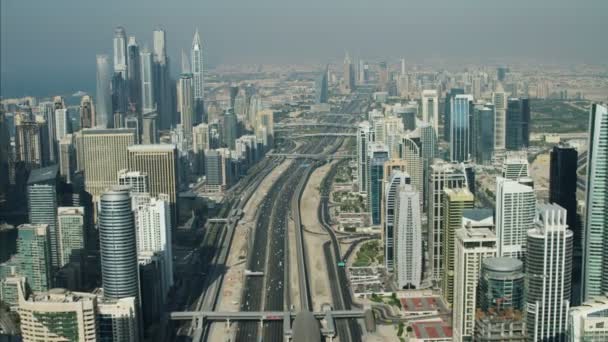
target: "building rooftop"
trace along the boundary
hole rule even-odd
[[[97,297],[94,294],[81,292],[72,292],[67,290],[63,288],[55,288],[45,292],[35,292],[26,299],[30,302],[62,303],[72,303],[86,300],[88,301],[93,300]]]
[[[84,135],[102,135],[123,134],[135,134],[134,129],[130,128],[110,128],[106,129],[100,128],[85,128],[80,131]]]
[[[491,258],[487,258],[483,260],[483,267],[488,270],[500,272],[506,272],[523,271],[523,263],[519,260],[514,258],[502,257],[493,257]]]
[[[48,183],[52,181],[55,181],[59,172],[59,165],[53,165],[47,167],[35,169],[32,170],[28,179],[28,184]]]
[[[494,211],[493,209],[487,208],[477,208],[473,209],[464,209],[463,212],[463,218],[465,218],[472,221],[483,221],[487,219],[493,219]]]
[[[172,144],[147,144],[143,145],[133,145],[128,147],[128,151],[131,152],[171,152],[175,150],[176,150],[176,145]]]
[[[466,242],[469,241],[478,241],[483,240],[492,241],[496,241],[496,236],[490,229],[484,228],[477,228],[467,229],[464,228],[456,230],[456,235]]]

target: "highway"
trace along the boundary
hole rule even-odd
[[[289,273],[295,271],[289,269],[288,221],[291,216],[295,224],[296,245],[298,284],[300,299],[299,308],[311,310],[312,302],[309,292],[308,270],[306,263],[306,250],[300,218],[300,198],[310,175],[323,161],[305,158],[299,158],[286,170],[272,186],[259,209],[252,246],[246,268],[254,272],[264,272],[264,277],[248,277],[245,281],[242,297],[240,311],[267,311],[290,310],[292,306],[290,292]],[[235,341],[284,341],[284,334],[282,322],[267,322],[262,326],[257,322],[239,322],[235,334]],[[296,153],[307,155],[334,154],[344,141],[343,137],[328,135],[305,141],[299,147]],[[331,124],[317,126],[333,133],[339,128]],[[344,121],[341,117],[332,116],[323,118],[329,122]],[[361,98],[355,97],[355,103],[349,102],[350,109],[359,108],[357,101]],[[342,341],[350,340],[343,331],[340,335]],[[358,336],[356,331],[353,335]]]
[[[229,251],[235,227],[239,219],[237,210],[242,209],[262,181],[283,159],[279,158],[265,158],[252,168],[251,172],[232,188],[226,194],[222,208],[219,212],[218,217],[228,219],[228,223],[210,223],[206,225],[204,237],[199,247],[192,252],[193,256],[190,260],[186,273],[178,276],[184,280],[179,288],[175,292],[174,301],[171,301],[170,311],[187,310],[214,310],[219,295],[224,274],[224,267]],[[203,331],[194,331],[187,324],[178,328],[173,338],[180,340],[197,340],[207,333],[207,329]]]

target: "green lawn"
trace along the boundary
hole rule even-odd
[[[531,121],[531,132],[536,133],[562,133],[586,131],[588,128],[588,109],[589,103],[582,101],[573,101],[571,102],[559,100],[548,100],[530,99]]]

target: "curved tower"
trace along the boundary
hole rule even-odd
[[[138,265],[136,241],[136,233],[129,186],[116,186],[101,194],[99,218],[99,226],[102,276],[102,284],[104,291],[104,297],[112,299],[119,299],[127,297],[134,297],[139,298],[139,286]]]

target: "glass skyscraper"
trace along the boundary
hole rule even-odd
[[[371,222],[372,225],[381,225],[381,204],[383,196],[384,163],[389,160],[388,149],[385,144],[371,144],[369,151],[369,163],[368,196],[368,200]]]
[[[473,95],[456,95],[451,101],[451,119],[450,150],[450,158],[452,162],[462,162],[468,160],[470,152],[470,118],[473,99]]]
[[[56,269],[60,267],[60,254],[58,236],[56,229],[57,218],[58,198],[57,190],[58,174],[59,171],[57,165],[32,170],[28,182],[28,210],[29,222],[32,224],[43,224],[48,225],[48,234],[50,245],[51,259],[53,268]]]
[[[583,301],[588,300],[592,297],[598,296],[608,291],[608,235],[606,231],[608,224],[608,109],[605,105],[592,104],[590,115],[587,167],[585,227],[583,250]]]
[[[127,297],[134,297],[139,298],[139,286],[138,265],[136,241],[136,233],[129,186],[116,186],[100,195],[99,228],[101,257],[102,283],[104,291],[104,297],[112,299],[119,299]]]

